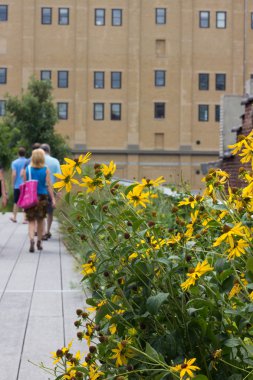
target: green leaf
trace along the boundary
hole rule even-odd
[[[241,340],[238,338],[231,338],[227,340],[224,343],[225,346],[229,347],[233,348],[231,347],[236,347],[241,345]]]
[[[251,256],[249,257],[248,257],[246,266],[248,271],[252,272],[253,274],[253,257]]]
[[[208,378],[204,375],[198,374],[200,375],[195,376],[194,379],[195,380],[208,380]]]
[[[69,192],[65,194],[65,200],[68,205],[70,204],[70,192]]]
[[[145,353],[152,359],[154,359],[155,362],[160,360],[159,355],[155,349],[147,342],[146,345]]]
[[[159,293],[154,296],[150,296],[147,300],[146,305],[149,312],[154,315],[158,313],[160,307],[167,299],[169,295],[169,293]]]

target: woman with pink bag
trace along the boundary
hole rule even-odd
[[[43,231],[43,221],[46,216],[47,211],[48,199],[48,194],[50,194],[52,201],[52,206],[55,207],[55,199],[51,183],[50,177],[50,173],[48,169],[45,165],[45,152],[41,149],[35,149],[32,153],[30,167],[27,167],[24,176],[24,180],[28,179],[30,175],[32,180],[37,180],[38,182],[37,190],[38,200],[38,204],[30,208],[25,209],[26,216],[28,221],[28,227],[30,242],[30,247],[29,252],[33,252],[36,250],[34,248],[35,244],[34,240],[36,223],[37,223],[37,249],[42,251],[42,245],[41,243]]]

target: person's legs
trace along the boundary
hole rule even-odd
[[[28,227],[30,242],[30,247],[29,251],[32,252],[34,252],[34,243],[35,227],[35,220],[32,220],[28,222]]]
[[[53,220],[53,211],[50,213],[48,213],[47,220],[47,233],[49,239],[51,236],[51,232],[50,232]]]
[[[18,208],[17,203],[19,198],[20,192],[20,190],[18,189],[14,189],[14,199],[13,212],[13,216],[11,217],[11,221],[16,222],[17,220],[17,216]]]
[[[43,218],[39,218],[38,220],[37,218],[37,235],[38,237],[37,242],[37,246],[38,250],[42,250],[42,246],[41,242],[43,233],[43,223],[44,219]]]

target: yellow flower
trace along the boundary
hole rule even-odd
[[[54,359],[53,364],[55,365],[56,364],[61,360],[62,356],[60,356],[62,355],[58,356],[57,352],[51,352],[51,354],[52,356],[50,357]]]
[[[116,170],[116,164],[112,161],[111,161],[108,166],[104,164],[102,164],[100,169],[106,179],[110,178],[115,172]]]
[[[73,338],[69,343],[67,347],[64,347],[61,349],[64,354],[69,351],[72,346],[73,342]]]
[[[135,252],[131,254],[128,258],[129,261],[131,261],[138,257],[138,253]]]
[[[178,235],[172,235],[171,238],[166,241],[166,243],[169,244],[167,245],[172,244],[172,245],[178,243],[181,239],[181,234],[179,233],[176,234]]]
[[[101,178],[97,177],[93,178],[88,177],[90,176],[86,176],[82,178],[81,179],[83,183],[78,184],[82,187],[87,187],[87,193],[92,192],[93,192],[98,188],[102,188],[104,186]]]
[[[70,165],[61,165],[61,168],[62,174],[55,174],[53,175],[62,181],[55,182],[53,186],[53,187],[58,189],[58,191],[61,191],[65,186],[67,192],[70,192],[72,187],[72,183],[77,184],[79,184],[78,180],[74,179],[73,177],[75,173],[74,168],[69,166]]]
[[[196,280],[203,275],[209,271],[212,271],[214,268],[209,265],[206,259],[202,263],[198,263],[196,267],[189,273],[187,273],[188,279],[180,285],[181,287],[184,291],[188,290],[190,286],[195,285]]]
[[[238,140],[235,144],[231,145],[228,145],[228,148],[234,150],[231,153],[234,155],[236,155],[242,148],[246,144],[248,139],[251,138],[252,134],[252,132],[250,132],[250,133],[246,138],[244,135],[240,135],[238,136]]]
[[[137,183],[136,187],[138,191],[142,191],[146,188],[156,187],[160,185],[165,182],[165,180],[163,176],[161,176],[156,179],[155,180],[143,178],[141,182],[142,183]]]
[[[133,190],[129,191],[128,195],[127,193],[127,198],[131,204],[132,202],[135,208],[136,207],[139,205],[146,207],[146,203],[149,203],[148,196],[149,198],[149,194],[148,193],[144,193],[140,190],[139,190],[135,187],[134,186]]]
[[[71,380],[74,379],[77,371],[72,369],[67,373],[69,374],[65,374],[62,378],[63,379]]]
[[[90,380],[94,380],[98,379],[104,375],[104,372],[98,370],[100,369],[94,364],[91,364],[89,368],[89,378]]]
[[[245,145],[244,149],[242,149],[242,153],[239,154],[242,158],[240,161],[243,163],[251,162],[251,166],[253,170],[253,143],[251,140],[249,144],[247,143],[243,144]]]
[[[246,253],[245,250],[249,245],[248,244],[245,240],[241,239],[238,241],[236,241],[234,247],[232,247],[227,251],[228,255],[228,259],[234,259],[236,257],[240,257],[241,255]]]
[[[68,165],[69,166],[76,170],[80,175],[81,173],[81,165],[89,161],[91,157],[91,153],[89,152],[85,154],[87,155],[80,155],[78,159],[75,159],[73,160],[69,158],[64,158]]]
[[[130,336],[134,336],[138,334],[137,330],[134,328],[130,328],[129,330],[128,328],[128,333]]]
[[[127,359],[132,357],[134,356],[133,351],[129,348],[127,347],[128,343],[126,340],[117,344],[117,348],[111,350],[115,353],[109,358],[114,359],[116,359],[116,367],[127,365],[128,361]]]
[[[249,295],[250,300],[253,301],[253,290]]]
[[[240,284],[239,283],[235,283],[230,292],[229,293],[228,298],[230,299],[234,297],[235,295],[239,294],[242,288]]]
[[[90,262],[82,265],[83,271],[82,269],[81,274],[83,274],[85,276],[89,275],[96,272],[96,268],[93,261]]]
[[[241,222],[232,227],[231,229],[230,227],[226,225],[223,227],[223,231],[224,233],[218,238],[216,240],[213,244],[213,246],[217,246],[219,245],[224,241],[225,241],[229,244],[231,248],[233,248],[235,244],[233,236],[236,235],[241,236],[245,236],[245,229]]]
[[[117,329],[117,325],[116,324],[112,324],[109,328],[109,332],[110,331],[112,335],[116,333]]]
[[[178,206],[189,205],[192,207],[190,208],[194,208],[196,206],[197,202],[197,200],[192,196],[188,197],[190,198],[184,198],[184,200],[179,202],[178,205]]]
[[[177,372],[180,372],[180,379],[183,379],[185,375],[189,375],[192,379],[195,376],[193,372],[201,369],[197,366],[192,364],[196,361],[196,357],[191,359],[187,361],[185,358],[184,363],[172,367],[172,371],[173,370]]]

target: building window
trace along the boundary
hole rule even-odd
[[[165,86],[166,71],[164,70],[155,70],[155,86],[157,87],[161,87]]]
[[[216,90],[221,91],[225,91],[226,87],[226,74],[216,74]]]
[[[164,119],[165,117],[165,103],[158,102],[160,103],[155,103],[154,106],[154,115],[155,119]]]
[[[69,23],[69,8],[59,8],[58,19],[58,24],[61,25],[68,25]]]
[[[111,72],[111,88],[114,89],[120,89],[121,87],[121,72]]]
[[[199,105],[198,110],[198,120],[203,122],[207,122],[209,119],[209,106],[207,105]]]
[[[199,14],[199,27],[202,28],[209,28],[210,26],[210,12],[208,11],[200,11]]]
[[[68,71],[58,71],[58,88],[68,88]]]
[[[99,9],[95,9],[95,25],[100,26],[106,25],[105,24],[105,9],[101,9],[101,8]]]
[[[0,68],[0,84],[6,84],[7,82],[7,68]]]
[[[122,24],[122,9],[112,9],[112,26],[121,26]]]
[[[155,12],[156,18],[156,24],[163,25],[161,24],[166,24],[166,8],[156,8],[156,14]]]
[[[0,5],[0,22],[7,21],[8,19],[8,5]]]
[[[40,74],[41,81],[42,80],[51,80],[51,71],[49,70],[42,70]]]
[[[119,103],[115,103],[111,104],[111,120],[121,120],[121,104]]]
[[[215,122],[220,122],[220,105],[215,105]]]
[[[64,103],[60,102],[61,103],[57,103],[58,118],[61,120],[67,120],[68,118],[68,103]]]
[[[166,45],[165,40],[156,40],[155,43],[156,47],[155,45],[156,55],[158,57],[165,57],[166,55]]]
[[[253,29],[253,12],[251,12],[251,29]]]
[[[100,72],[96,71],[95,73],[94,71],[94,88],[98,89],[100,88],[104,88],[104,72]]]
[[[93,116],[94,120],[104,120],[104,103],[94,103],[94,112],[93,110],[94,115]]]
[[[45,25],[49,25],[52,24],[52,8],[41,8],[41,23]]]
[[[6,111],[5,107],[6,105],[6,101],[2,100],[0,100],[0,116],[5,116]]]
[[[199,76],[199,90],[209,90],[209,74],[204,73],[200,73]]]
[[[226,28],[226,12],[220,11],[218,12],[216,12],[216,28]]]

